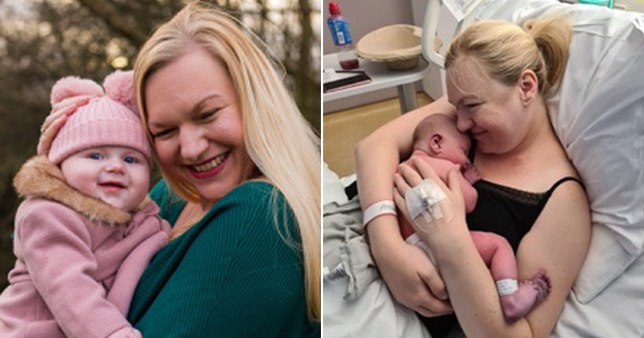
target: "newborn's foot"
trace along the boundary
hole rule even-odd
[[[512,322],[524,316],[532,309],[546,298],[550,291],[551,285],[549,279],[543,270],[540,270],[533,278],[529,280],[522,281],[519,283],[518,290],[509,295],[505,295],[500,297],[501,304],[506,320]]]

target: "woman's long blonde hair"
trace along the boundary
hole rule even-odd
[[[273,63],[253,40],[254,36],[233,18],[221,11],[204,4],[190,3],[171,20],[158,28],[141,49],[134,64],[135,82],[138,103],[144,124],[147,120],[144,89],[146,80],[152,74],[183,55],[192,46],[196,45],[220,60],[227,69],[238,95],[246,150],[258,169],[284,196],[297,221],[304,263],[307,310],[310,318],[317,320],[321,319],[320,304],[320,234],[321,230],[320,219],[320,163],[319,138],[303,117],[286,88]],[[194,187],[171,176],[161,166],[161,170],[170,186],[185,199],[195,202],[199,200],[198,192]],[[278,232],[290,244],[298,245],[282,224],[276,224]]]
[[[472,24],[452,41],[445,57],[445,69],[450,68],[460,58],[466,56],[472,57],[479,62],[491,77],[507,85],[517,85],[522,72],[527,69],[534,71],[538,79],[540,93],[545,100],[552,97],[556,92],[563,76],[568,58],[569,47],[572,31],[570,19],[564,16],[549,16],[541,19],[526,21],[522,28],[509,21],[486,20],[477,22]]]

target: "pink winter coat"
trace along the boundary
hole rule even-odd
[[[0,296],[0,337],[107,337],[119,331],[119,336],[140,336],[125,319],[134,290],[140,277],[151,258],[168,241],[169,225],[157,216],[158,206],[150,200],[144,202],[136,214],[132,215],[99,200],[82,194],[66,184],[59,169],[43,157],[37,157],[25,163],[13,182],[19,194],[28,198],[20,206],[17,212],[14,233],[14,253],[17,258],[15,266],[9,274],[9,285]]]

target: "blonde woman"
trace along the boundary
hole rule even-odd
[[[134,65],[136,94],[141,114],[164,178],[149,194],[161,207],[160,215],[172,225],[172,240],[153,259],[140,280],[132,301],[128,319],[146,337],[320,337],[320,164],[319,139],[300,114],[272,63],[239,23],[219,10],[192,2],[156,31],[141,49]]]
[[[380,201],[395,200],[399,208],[406,208],[404,195],[424,179],[430,179],[444,191],[446,198],[439,203],[443,215],[432,221],[417,219],[413,229],[435,254],[436,266],[419,249],[404,242],[399,234],[395,216],[383,215],[372,220],[367,226],[373,256],[386,283],[396,300],[430,319],[423,320],[433,337],[454,336],[491,337],[548,337],[553,328],[588,250],[590,235],[590,215],[587,199],[576,172],[555,134],[548,119],[546,101],[552,97],[563,75],[567,60],[571,29],[569,22],[563,18],[545,18],[520,27],[510,22],[484,21],[473,24],[453,41],[446,56],[447,97],[400,117],[377,130],[358,146],[357,157],[360,200],[364,209]],[[447,184],[443,184],[433,169],[421,161],[397,167],[398,159],[411,153],[413,130],[420,120],[432,113],[443,113],[456,116],[458,129],[469,133],[475,142],[473,161],[483,178],[474,185],[479,195],[476,209],[465,218],[463,196],[459,189],[457,170],[450,174]],[[505,237],[515,250],[520,278],[528,278],[544,268],[551,279],[551,294],[523,318],[511,323],[504,319],[496,286],[474,245],[468,230],[492,231]]]

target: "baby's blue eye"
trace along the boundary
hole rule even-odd
[[[96,160],[98,160],[102,159],[102,155],[99,153],[91,153],[90,155],[89,153],[89,158]]]
[[[134,157],[130,156],[126,156],[124,159],[124,162],[130,164],[136,163],[137,161]]]

